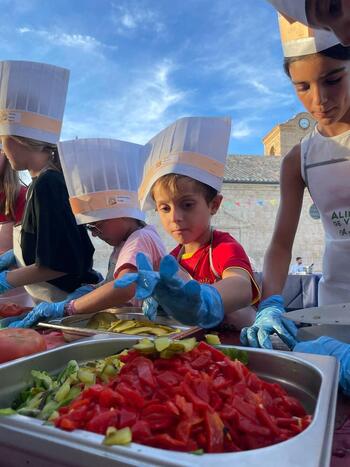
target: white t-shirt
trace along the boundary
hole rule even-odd
[[[121,271],[131,265],[136,267],[136,256],[138,252],[141,252],[148,256],[154,270],[159,270],[159,265],[162,257],[166,255],[166,249],[155,227],[151,225],[147,225],[141,229],[137,230],[131,234],[128,238],[122,245],[115,248],[111,255],[109,263],[109,269],[106,280],[112,280],[116,278]],[[132,298],[131,303],[135,306],[141,306],[141,302]]]

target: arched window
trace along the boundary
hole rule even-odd
[[[274,156],[275,154],[275,149],[273,145],[270,149],[269,154],[269,155]]]

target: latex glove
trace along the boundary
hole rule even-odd
[[[9,271],[3,271],[1,272],[0,273],[0,294],[2,294],[12,289],[14,289],[14,287],[8,283],[7,279],[7,275]]]
[[[267,349],[272,349],[272,344],[269,336],[276,333],[287,346],[292,349],[296,343],[297,328],[293,321],[289,320],[283,316],[284,311],[284,306],[283,297],[279,295],[274,295],[261,302],[258,308],[258,312],[255,320],[252,326],[243,328],[240,337],[242,344],[253,347],[261,347]]]
[[[73,292],[67,296],[67,297],[64,301],[52,303],[42,302],[34,307],[23,319],[19,319],[15,321],[10,322],[8,325],[9,328],[27,328],[35,325],[40,321],[44,321],[63,318],[65,310],[65,305],[69,303],[72,300],[79,298],[95,289],[90,285],[84,285],[77,289]]]
[[[16,265],[16,259],[14,255],[13,250],[8,250],[7,252],[3,253],[0,257],[0,272],[6,270],[7,270],[12,266]]]
[[[120,279],[115,281],[114,287],[126,287],[133,283],[137,284],[135,298],[144,300],[149,297],[153,297],[168,315],[185,324],[192,325],[196,325],[206,328],[214,327],[220,323],[224,316],[224,312],[222,300],[218,291],[213,287],[209,285],[199,283],[193,280],[186,283],[176,274],[179,269],[178,263],[173,256],[167,255],[161,260],[159,273],[153,271],[152,267],[147,258],[144,254],[140,253],[136,257],[138,272],[126,274]],[[146,311],[153,320],[156,315],[155,303],[147,301],[145,307]]]
[[[142,309],[144,316],[146,316],[149,320],[153,321],[156,319],[158,312],[159,303],[152,297],[148,297],[143,301],[142,305]]]
[[[315,340],[300,342],[295,345],[293,351],[323,355],[334,356],[338,361],[340,365],[339,385],[346,395],[350,396],[350,345],[332,338],[325,336],[323,336]]]

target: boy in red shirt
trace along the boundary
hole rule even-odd
[[[151,140],[147,146],[149,153],[139,194],[142,207],[155,206],[164,228],[179,244],[170,254],[162,260],[159,274],[152,271],[145,257],[140,254],[138,264],[138,273],[125,276],[114,284],[118,287],[136,282],[136,298],[146,299],[143,306],[144,313],[150,318],[154,318],[158,304],[171,316],[183,323],[208,328],[218,325],[229,315],[234,316],[234,312],[258,301],[260,293],[255,281],[249,260],[242,246],[229,234],[212,229],[210,225],[211,217],[216,214],[222,201],[222,196],[219,192],[223,179],[223,172],[230,132],[230,120],[221,118],[183,118],[164,130]]]

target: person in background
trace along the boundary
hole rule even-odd
[[[259,300],[259,290],[254,280],[252,270],[247,256],[242,246],[229,234],[212,229],[210,224],[212,216],[216,214],[222,201],[222,195],[218,193],[222,184],[230,132],[230,120],[226,118],[182,118],[155,136],[146,146],[149,154],[145,167],[143,179],[139,192],[142,207],[149,208],[155,207],[159,215],[163,228],[179,245],[161,261],[159,273],[154,272],[144,256],[140,254],[138,258],[138,273],[126,275],[115,282],[115,287],[128,287],[132,284],[136,284],[136,298],[145,299],[143,309],[147,317],[154,320],[159,304],[167,314],[185,324],[209,328],[217,326],[227,317],[239,328],[255,316],[255,310],[252,308],[241,313],[237,311]]]
[[[293,243],[299,220],[305,187],[307,187],[314,202],[318,207],[325,232],[325,249],[323,259],[323,275],[319,283],[318,296],[319,306],[350,302],[350,270],[348,266],[350,259],[350,229],[347,223],[350,194],[349,178],[350,168],[350,47],[343,47],[332,33],[310,29],[300,24],[296,27],[280,16],[280,26],[285,60],[284,67],[292,82],[298,96],[306,109],[316,119],[317,124],[313,131],[309,134],[285,156],[282,163],[280,184],[281,200],[272,239],[265,257],[263,273],[263,297],[254,325],[241,331],[242,343],[257,347],[272,348],[269,336],[276,332],[286,344],[295,351],[308,352],[335,356],[339,360],[341,368],[340,385],[347,392],[350,386],[350,346],[325,336],[317,340],[298,343],[296,338],[297,330],[293,322],[283,316],[284,308],[281,293],[286,279]]]
[[[140,306],[141,302],[134,300],[135,288],[133,284],[125,289],[114,289],[112,279],[122,278],[125,274],[136,271],[136,255],[140,250],[148,257],[154,269],[158,269],[161,258],[167,253],[155,227],[145,224],[145,214],[141,211],[137,197],[137,192],[141,179],[145,157],[142,146],[127,142],[109,139],[80,139],[70,141],[60,142],[58,146],[65,178],[70,196],[70,203],[78,224],[85,224],[92,234],[114,247],[109,263],[109,268],[106,280],[80,298],[53,303],[41,302],[25,318],[11,323],[8,327],[31,327],[40,320],[61,318],[65,315],[95,312],[112,307],[126,305]]]
[[[297,258],[296,256],[296,260],[295,264],[292,265],[290,271],[291,274],[298,274],[302,272],[304,272],[304,268],[302,258],[298,256]]]
[[[344,46],[350,46],[350,5],[348,0],[336,0],[332,1],[316,0],[268,0],[278,11],[286,16],[290,22],[297,21],[316,29],[325,30],[332,30]]]
[[[77,225],[69,203],[67,190],[60,167],[56,143],[59,138],[65,104],[69,74],[68,70],[51,65],[24,61],[2,61],[0,65],[0,109],[2,118],[0,124],[0,140],[3,152],[14,170],[28,170],[33,180],[28,189],[26,205],[22,223],[14,228],[13,255],[0,257],[0,294],[24,286],[34,302],[63,300],[84,283],[97,283],[99,277],[92,269],[92,261],[94,250],[85,227]]]

